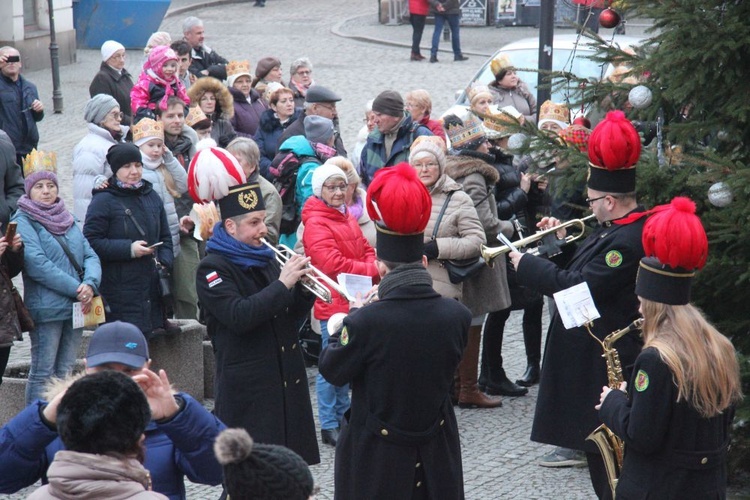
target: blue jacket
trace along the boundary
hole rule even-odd
[[[217,485],[222,481],[222,469],[216,460],[213,451],[213,443],[216,437],[226,426],[187,394],[178,393],[186,405],[170,420],[162,423],[150,422],[145,431],[145,468],[150,471],[154,491],[164,494],[173,500],[185,499],[184,476],[194,483]],[[46,472],[56,452],[65,448],[56,431],[50,428],[42,419],[40,414],[46,403],[37,400],[22,411],[0,430],[0,493],[12,493],[33,484],[41,478],[46,483]]]
[[[44,118],[44,112],[33,111],[30,106],[33,101],[39,98],[36,86],[20,75],[17,82],[13,82],[0,74],[0,129],[4,130],[10,137],[18,154],[25,155],[37,146],[39,139],[39,133],[36,123]]]
[[[73,224],[63,237],[77,263],[85,271],[82,281],[60,244],[50,232],[23,210],[17,210],[12,219],[18,223],[18,231],[24,242],[24,268],[23,272],[24,292],[24,301],[35,322],[39,323],[72,319],[72,304],[76,301],[77,289],[82,283],[91,286],[96,293],[100,285],[102,271],[99,258],[84,237],[78,226]]]
[[[267,179],[271,180],[269,173],[269,168],[279,149],[279,141],[282,134],[288,126],[295,122],[299,116],[301,110],[296,108],[291,118],[285,124],[281,124],[273,109],[268,109],[261,115],[258,129],[254,137],[254,139],[260,150],[260,157],[259,170],[261,175]]]
[[[384,136],[376,127],[370,134],[362,151],[359,170],[364,184],[369,185],[376,171],[384,167],[393,166],[401,162],[408,162],[411,143],[419,136],[434,134],[425,126],[414,122],[407,112],[404,119],[396,132],[396,138],[392,146],[390,155],[386,158]]]
[[[158,277],[154,257],[170,270],[173,264],[172,239],[163,202],[147,180],[141,188],[135,190],[118,188],[113,176],[106,189],[94,190],[92,201],[88,208],[83,233],[102,262],[101,294],[112,310],[107,315],[107,321],[121,320],[136,324],[148,338],[154,329],[161,327],[164,323],[164,314],[159,290]],[[154,255],[148,255],[138,258],[131,257],[131,243],[143,239],[150,245],[161,242]],[[145,237],[140,233],[138,226],[145,232]]]

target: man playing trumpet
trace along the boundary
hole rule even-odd
[[[291,255],[281,268],[272,249],[262,243],[268,232],[264,220],[266,213],[262,195],[258,184],[243,184],[229,188],[229,193],[218,201],[222,222],[216,225],[206,248],[207,254],[198,267],[196,282],[201,309],[205,317],[216,360],[215,393],[215,414],[230,427],[243,427],[258,442],[285,446],[295,451],[309,464],[317,464],[320,460],[305,367],[298,339],[296,326],[312,307],[315,297],[300,286],[300,280],[310,272],[309,259],[298,255]]]

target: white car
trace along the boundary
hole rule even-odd
[[[465,88],[458,93],[456,103],[442,115],[460,113],[469,108],[469,102],[466,90],[476,83],[487,85],[495,80],[490,68],[490,62],[496,57],[501,54],[507,55],[514,67],[519,68],[517,75],[524,82],[535,97],[537,93],[538,72],[519,70],[523,68],[538,68],[538,59],[539,41],[538,37],[529,37],[505,45],[486,61]],[[595,48],[590,39],[572,33],[555,35],[553,41],[553,60],[552,67],[553,71],[564,71],[572,73],[580,78],[591,78],[599,80],[609,75],[614,69],[611,64],[602,65],[588,58],[595,54]],[[613,42],[622,48],[637,46],[641,40],[635,37],[617,35]],[[566,98],[567,90],[559,88],[552,95],[552,101],[557,102],[567,102],[574,99]]]

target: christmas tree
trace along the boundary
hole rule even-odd
[[[627,0],[617,2],[602,15],[603,24],[623,17],[649,19],[653,24],[643,44],[633,50],[623,50],[614,43],[617,37],[603,38],[593,33],[583,33],[580,43],[594,43],[597,47],[596,59],[615,67],[614,76],[597,81],[582,80],[570,73],[549,74],[550,86],[577,89],[567,94],[570,109],[585,109],[595,122],[608,110],[622,109],[642,133],[645,147],[637,168],[638,201],[648,208],[668,202],[676,195],[686,195],[696,202],[710,241],[709,262],[698,275],[693,286],[693,302],[702,309],[719,330],[732,339],[740,357],[745,395],[750,393],[750,316],[747,303],[750,298],[750,129],[748,122],[750,108],[750,2],[709,0]],[[537,150],[536,154],[552,155],[571,167],[560,171],[562,188],[585,180],[588,158],[574,147],[568,147],[529,126],[523,126],[523,133],[532,137],[521,150]],[[730,459],[734,472],[750,471],[750,398],[746,398],[743,406],[738,409]]]

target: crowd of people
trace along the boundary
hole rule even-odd
[[[738,368],[731,345],[689,302],[690,279],[705,260],[707,239],[689,199],[648,210],[637,203],[635,170],[642,140],[622,112],[610,112],[594,130],[570,123],[570,111],[561,102],[538,105],[507,56],[492,60],[493,82],[467,89],[470,107],[436,120],[429,92],[383,90],[364,106],[364,126],[348,153],[339,129],[336,92],[313,79],[313,62],[303,56],[292,62],[287,82],[278,57],[229,61],[206,45],[203,21],[188,16],[179,41],[160,31],[150,37],[137,79],[125,69],[126,48],[115,40],[105,41],[84,114],[88,132],[73,149],[73,211],[62,202],[54,152],[39,151],[36,123],[45,116],[34,85],[23,78],[18,50],[0,47],[0,177],[2,181],[0,259],[3,317],[0,323],[0,377],[14,341],[29,331],[32,358],[24,410],[0,430],[0,492],[14,492],[42,478],[45,485],[30,498],[54,498],[94,491],[131,498],[185,498],[184,479],[223,487],[230,498],[309,498],[315,490],[308,467],[321,459],[299,330],[308,321],[319,326],[321,351],[315,385],[321,444],[336,447],[335,482],[337,498],[464,498],[459,431],[453,408],[494,408],[540,384],[531,440],[556,446],[539,464],[559,468],[586,460],[597,497],[725,491],[726,453],[733,407],[741,397]],[[148,345],[154,338],[180,334],[174,318],[204,322],[215,356],[215,406],[212,415],[187,394],[172,391],[166,372],[151,372]],[[562,160],[545,154],[513,155],[508,138],[522,124],[589,154],[591,166],[582,201],[552,189],[544,172]],[[512,250],[485,261],[481,250],[543,230],[555,232],[571,206],[592,211],[596,224],[588,238],[548,258]],[[567,329],[553,301],[544,357],[541,350],[544,298],[585,282],[601,319]],[[462,62],[455,1],[414,2],[412,60],[420,60],[419,42],[429,8],[437,15],[430,62],[435,62],[443,22],[452,28],[454,59]],[[527,368],[514,382],[504,370],[502,352],[505,326],[512,310],[522,310]],[[604,421],[628,446],[616,491],[602,453],[586,436]],[[643,337],[634,329],[616,343],[626,385],[612,386],[598,340],[643,316]],[[73,312],[89,313],[96,302],[106,309],[106,323],[96,329],[88,347],[84,375],[72,375],[83,332]],[[371,280],[372,290],[352,296],[334,284],[343,273]],[[23,274],[23,300],[10,279]],[[669,228],[691,226],[689,237]]]

